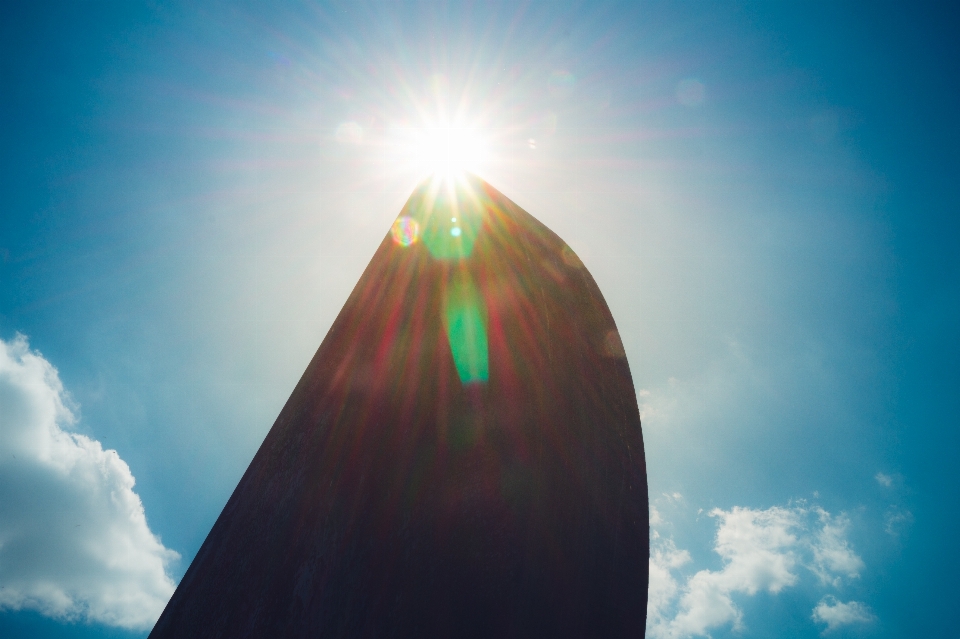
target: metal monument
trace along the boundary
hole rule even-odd
[[[428,179],[415,190],[383,241],[277,419],[150,635],[151,639],[284,637],[441,639],[500,638],[638,638],[645,633],[649,548],[647,481],[641,425],[630,371],[614,320],[593,279],[575,253],[554,233],[481,179],[470,177],[457,180]]]

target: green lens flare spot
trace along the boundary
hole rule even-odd
[[[489,373],[488,346],[486,323],[486,307],[482,296],[467,276],[455,276],[447,290],[444,308],[446,330],[456,368],[462,383],[483,382],[488,381]]]
[[[418,223],[419,238],[426,247],[433,258],[444,260],[454,260],[467,258],[472,254],[476,240],[483,224],[483,207],[480,202],[479,195],[464,188],[453,189],[444,184],[440,184],[435,188],[428,188],[424,190],[418,202],[412,207],[411,215]]]

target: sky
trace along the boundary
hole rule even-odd
[[[645,437],[651,505],[651,573],[648,638],[954,636],[960,455],[960,195],[960,114],[958,18],[946,3],[755,2],[291,3],[190,2],[4,3],[0,13],[0,601],[0,637],[145,637],[406,198],[431,167],[430,141],[454,142],[456,158],[559,234],[583,258],[616,318],[635,382]]]

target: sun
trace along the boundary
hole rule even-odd
[[[479,129],[473,126],[448,123],[430,123],[416,129],[408,130],[404,143],[407,159],[414,171],[423,176],[431,175],[449,180],[459,178],[468,173],[480,173],[489,158],[489,149],[487,141]]]
[[[437,126],[426,128],[420,135],[420,140],[416,143],[414,151],[419,162],[428,171],[448,177],[452,177],[464,172],[477,170],[486,158],[486,145],[484,140],[476,130],[463,126]]]

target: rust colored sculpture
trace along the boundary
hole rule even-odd
[[[598,287],[574,252],[556,235],[485,182],[472,177],[457,183],[429,179],[414,192],[367,268],[224,509],[151,634],[151,639],[278,637],[454,639],[481,638],[638,638],[644,634],[649,558],[647,482],[639,412],[623,346]]]

